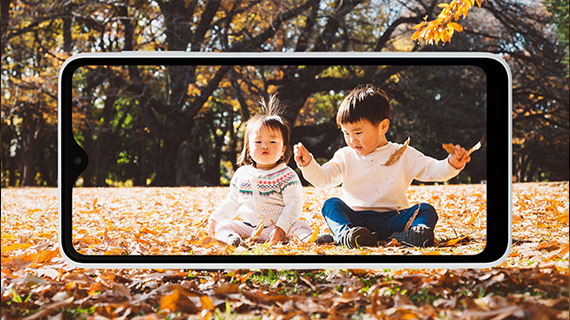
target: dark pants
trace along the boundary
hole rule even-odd
[[[438,218],[436,211],[432,206],[426,203],[422,203],[403,210],[388,212],[364,211],[355,211],[346,205],[343,201],[338,198],[331,198],[325,201],[322,209],[322,213],[331,231],[333,232],[335,239],[338,239],[343,230],[353,227],[365,227],[372,232],[376,232],[379,240],[384,240],[388,238],[395,232],[402,232],[405,226],[412,217],[419,206],[419,211],[416,217],[413,221],[410,227],[422,225],[434,228],[437,222]]]

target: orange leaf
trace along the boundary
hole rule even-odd
[[[463,235],[465,236],[461,236],[454,239],[450,239],[442,243],[440,242],[438,245],[439,247],[454,246],[460,243],[466,243],[470,241],[470,239],[468,235]]]
[[[174,290],[171,294],[162,297],[160,303],[160,310],[167,309],[171,311],[179,311],[188,313],[192,313],[194,314],[202,311],[194,305],[188,298],[180,293],[179,290]]]
[[[447,29],[447,34],[448,38],[451,38],[452,37],[455,30],[452,27],[448,26]]]
[[[421,38],[424,32],[424,29],[420,29],[414,33],[411,38],[413,40],[415,40]]]
[[[448,26],[452,27],[455,31],[461,32],[463,31],[463,27],[459,24],[454,22],[450,22],[449,24],[448,22]]]
[[[10,252],[22,249],[25,249],[32,246],[31,244],[25,243],[14,243],[14,244],[7,246],[2,246],[1,249],[1,254],[3,255]]]
[[[200,299],[202,306],[203,309],[214,310],[214,306],[212,301],[211,300],[208,296],[204,295],[205,296],[201,296]]]
[[[251,235],[251,241],[255,241],[260,236],[263,231],[265,226],[264,227],[263,219],[261,219],[256,227],[253,231]]]
[[[444,143],[446,144],[442,144],[442,146],[446,151],[447,153],[452,154],[455,152],[455,146],[451,143]]]
[[[426,22],[422,22],[418,24],[411,28],[414,29],[418,29],[422,27],[425,23]]]
[[[569,223],[569,212],[567,209],[566,212],[563,214],[556,217],[555,216],[555,220],[556,220],[562,223]]]

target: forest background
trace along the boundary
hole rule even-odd
[[[507,61],[513,73],[513,175],[517,181],[568,181],[568,34],[564,24],[564,2],[553,1],[531,4],[521,1],[490,1],[472,9],[466,18],[443,28],[447,37],[437,37],[437,43],[413,36],[421,22],[434,20],[442,10],[437,1],[398,2],[394,1],[160,1],[62,2],[38,3],[3,0],[2,8],[2,186],[57,186],[57,78],[59,69],[65,59],[78,52],[156,51],[229,52],[308,52],[331,51],[341,52],[480,51],[499,54]],[[74,126],[76,138],[90,156],[90,164],[80,179],[82,186],[210,186],[225,185],[235,168],[245,121],[257,111],[259,98],[277,91],[283,103],[289,106],[286,117],[292,124],[292,144],[302,140],[317,158],[330,159],[343,140],[334,120],[336,109],[348,91],[360,83],[374,83],[389,92],[393,100],[393,116],[389,139],[401,143],[411,136],[412,146],[436,158],[445,157],[441,142],[459,143],[468,147],[478,141],[486,125],[485,107],[477,109],[473,100],[461,97],[463,92],[475,92],[479,75],[465,74],[465,70],[412,73],[396,78],[398,68],[380,68],[376,70],[325,70],[321,68],[280,68],[255,77],[235,68],[196,70],[171,67],[149,82],[143,71],[120,72],[111,68],[99,68],[80,79],[79,97],[74,100]],[[487,178],[484,163],[472,163],[453,182],[479,182]],[[446,89],[429,87],[444,79],[457,85]]]
[[[40,1],[2,0],[2,318],[98,318],[176,319],[198,314],[198,318],[231,318],[235,313],[280,314],[286,318],[306,318],[312,314],[334,318],[372,314],[375,318],[568,319],[568,189],[569,172],[568,19],[568,1],[486,1],[465,12],[436,32],[428,32],[441,13],[459,0],[446,5],[440,1],[343,0],[153,1]],[[55,188],[11,188],[24,186],[57,187],[57,78],[60,67],[69,56],[81,52],[115,52],[128,50],[144,51],[243,52],[345,52],[476,51],[498,53],[509,63],[513,76],[513,179],[520,182],[564,181],[550,184],[518,183],[513,186],[513,249],[509,258],[497,268],[446,270],[414,269],[392,270],[241,270],[219,271],[183,270],[95,270],[74,268],[61,259],[57,242],[57,197]],[[216,186],[226,184],[234,168],[245,120],[256,112],[259,98],[277,90],[288,109],[287,117],[293,125],[292,142],[303,141],[318,159],[328,159],[343,142],[333,117],[342,98],[357,82],[377,84],[391,93],[394,107],[390,140],[401,143],[410,136],[411,145],[436,158],[446,156],[440,142],[462,143],[468,147],[479,139],[486,126],[485,115],[474,117],[469,100],[460,100],[452,92],[465,92],[482,83],[475,73],[462,70],[431,70],[416,76],[389,68],[370,70],[320,70],[316,68],[285,68],[266,77],[244,77],[245,70],[216,68],[208,72],[165,68],[155,80],[136,82],[137,71],[99,68],[78,76],[77,100],[73,110],[76,138],[92,156],[90,168],[79,177],[82,187],[133,186]],[[413,196],[460,206],[484,194],[484,185],[467,185],[485,180],[489,156],[483,148],[461,175],[449,182],[459,186],[412,186]],[[120,250],[120,232],[134,237],[127,245],[168,248],[159,229],[138,227],[135,220],[126,227],[110,224],[79,240],[88,249]],[[213,188],[215,197],[201,189],[146,188],[164,196],[142,200],[149,205],[174,210],[186,205],[189,189],[211,201],[222,199],[221,188]],[[99,189],[107,198],[80,187],[84,216],[101,209],[116,189]],[[443,247],[427,249],[420,254],[462,253],[481,241],[463,234]],[[454,208],[442,211],[442,219],[463,226],[484,226],[478,217],[481,209],[463,209],[459,223]],[[323,199],[315,191],[308,200],[316,216]],[[334,85],[314,79],[354,72],[355,77],[342,76]],[[441,79],[452,79],[457,87],[432,89]],[[377,249],[411,253],[398,246]],[[203,214],[213,208],[204,200]],[[149,215],[154,224],[162,220]],[[191,227],[202,229],[198,220]],[[79,223],[85,229],[94,225]]]

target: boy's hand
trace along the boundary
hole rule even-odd
[[[465,165],[466,163],[470,162],[471,159],[469,155],[467,155],[467,150],[459,145],[457,145],[456,144],[454,153],[449,157],[449,162],[454,168],[458,169],[462,169]]]
[[[285,233],[284,230],[279,227],[275,226],[275,229],[271,232],[270,236],[270,240],[272,244],[275,244],[283,241],[285,237]]]
[[[216,221],[210,220],[209,225],[208,232],[211,238],[212,236],[213,238],[215,231],[215,230],[217,223]]]
[[[306,149],[302,143],[299,143],[294,146],[294,158],[296,162],[299,167],[303,167],[307,166],[310,162],[312,158],[310,154],[307,149]]]

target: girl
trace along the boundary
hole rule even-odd
[[[236,247],[242,242],[242,238],[249,237],[260,223],[264,224],[264,229],[257,240],[268,241],[275,243],[283,241],[286,235],[296,235],[303,240],[308,240],[312,232],[308,223],[299,220],[303,206],[303,190],[298,176],[291,168],[286,165],[292,154],[290,147],[290,130],[286,120],[279,115],[282,110],[276,97],[271,95],[268,105],[261,99],[262,114],[251,118],[246,124],[246,129],[244,135],[244,148],[238,160],[240,167],[235,173],[232,179],[227,197],[211,215],[209,219],[209,234],[219,240]],[[232,220],[239,214],[243,221]]]

